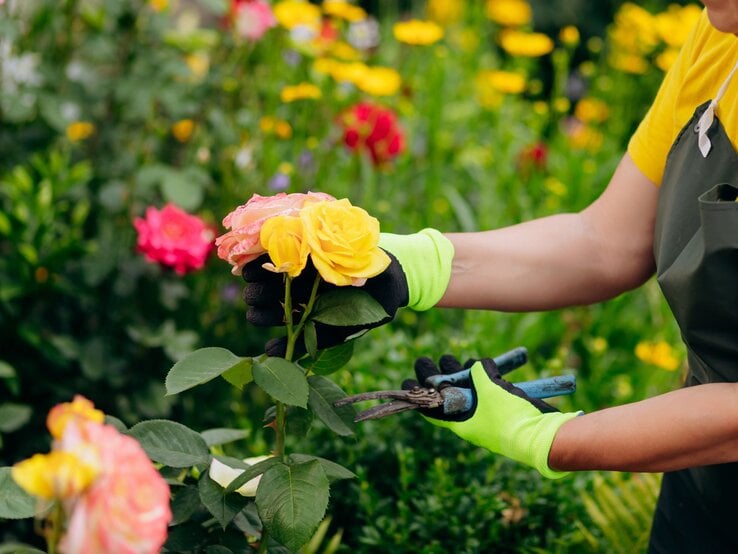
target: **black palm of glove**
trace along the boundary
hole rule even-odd
[[[384,309],[388,317],[371,324],[348,326],[336,326],[315,322],[318,349],[323,349],[343,343],[349,337],[387,323],[393,319],[398,309],[408,304],[408,289],[406,277],[398,261],[391,253],[387,252],[391,260],[387,269],[378,276],[368,279],[362,289],[371,295]],[[284,304],[285,288],[283,274],[271,272],[263,268],[262,264],[270,261],[269,256],[265,254],[244,266],[242,275],[246,285],[244,289],[244,299],[249,308],[247,312],[247,320],[257,326],[277,326],[284,325]],[[293,319],[298,322],[308,301],[317,272],[310,259],[307,265],[297,278],[293,279],[291,287],[293,312]],[[269,356],[284,356],[286,348],[286,337],[281,337],[268,341],[264,349]],[[322,281],[319,287],[319,293],[338,288],[332,284]],[[302,341],[297,341],[296,350],[302,354],[305,350]]]
[[[415,363],[415,369],[416,379],[407,379],[402,384],[402,390],[409,390],[416,386],[424,386],[425,381],[431,376],[441,374],[453,374],[469,368],[477,362],[481,363],[482,367],[491,381],[506,391],[527,401],[543,413],[558,412],[556,408],[539,399],[531,398],[522,390],[511,383],[503,379],[494,360],[490,358],[474,359],[469,359],[462,365],[458,359],[448,354],[440,357],[438,365],[428,357],[418,358]],[[470,379],[452,386],[472,389],[473,405],[469,411],[453,414],[446,414],[443,407],[428,409],[419,409],[418,411],[428,417],[445,421],[466,421],[474,416],[478,401],[476,389]]]

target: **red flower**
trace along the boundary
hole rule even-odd
[[[171,203],[159,210],[153,207],[148,207],[144,218],[135,218],[134,225],[138,233],[137,245],[148,261],[173,267],[176,272],[181,275],[193,270],[201,269],[214,245],[214,230],[197,216],[190,215]]]
[[[370,155],[374,165],[380,165],[391,160],[404,150],[405,144],[403,132],[399,127],[395,113],[391,110],[369,102],[361,102],[340,116],[339,120],[344,130],[343,141],[350,150],[367,150]]]
[[[548,153],[548,148],[546,144],[542,142],[538,142],[524,148],[518,155],[518,170],[526,174],[533,170],[543,170],[547,167]]]

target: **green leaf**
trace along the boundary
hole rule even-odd
[[[0,546],[0,554],[46,554],[45,552],[29,545],[17,543],[6,543]]]
[[[333,406],[334,402],[347,396],[337,385],[327,378],[315,375],[308,378],[309,387],[309,405],[325,425],[338,434],[344,436],[353,435],[355,425],[353,421],[355,414],[354,408],[350,405],[337,408]]]
[[[325,513],[329,496],[329,483],[322,466],[317,460],[290,466],[278,463],[263,475],[257,491],[256,500],[257,509],[265,527],[274,538],[292,551],[296,551],[303,545],[308,542],[317,528]]]
[[[210,478],[208,470],[201,475],[198,484],[198,489],[202,503],[207,509],[217,520],[223,529],[231,522],[238,512],[239,512],[248,504],[249,499],[236,493],[224,494],[224,489]]]
[[[24,425],[30,418],[32,414],[32,408],[28,405],[12,403],[4,403],[0,405],[0,432],[3,432],[7,433],[15,431]]]
[[[289,454],[289,459],[294,463],[304,463],[313,460],[320,462],[325,472],[326,476],[331,483],[338,480],[357,478],[355,474],[346,468],[336,463],[321,457],[298,453]]]
[[[198,179],[194,179],[190,173],[171,171],[166,174],[161,182],[161,192],[164,199],[177,205],[187,211],[193,211],[198,209],[202,203],[204,196],[204,187],[202,182]]]
[[[200,434],[179,423],[166,420],[151,420],[139,423],[130,429],[128,433],[139,441],[149,457],[155,461],[171,467],[190,467],[195,465],[209,462],[210,456],[207,444]]]
[[[175,487],[174,490],[175,491],[171,502],[172,520],[170,525],[178,525],[190,519],[190,518],[200,506],[201,502],[198,488],[194,486],[187,486],[183,487]]]
[[[228,371],[238,367],[238,371],[249,371],[252,359],[237,356],[227,349],[215,347],[209,347],[197,350],[189,354],[179,361],[170,369],[165,382],[168,395],[174,395],[199,385],[203,384]]]
[[[224,379],[239,390],[242,390],[245,385],[253,381],[252,367],[253,363],[251,358],[245,358],[245,359],[231,368],[224,372],[221,376]]]
[[[342,368],[352,358],[354,347],[354,341],[348,341],[333,347],[319,351],[316,356],[303,360],[299,363],[306,369],[320,375],[328,375]]]
[[[36,513],[37,503],[36,499],[19,487],[11,477],[11,467],[0,467],[0,518],[11,519],[21,519],[33,517]]]
[[[14,368],[8,363],[0,359],[0,378],[4,379],[8,379],[16,377],[16,372]]]
[[[240,475],[237,477],[226,487],[225,492],[228,493],[235,491],[250,480],[264,473],[277,463],[280,463],[278,457],[272,457],[250,466]]]
[[[316,358],[318,353],[317,344],[317,335],[314,321],[307,321],[304,327],[303,335],[305,346],[307,352],[311,358]]]
[[[119,432],[124,433],[128,430],[127,426],[119,419],[113,416],[106,414],[104,419],[105,424],[111,425],[116,428]]]
[[[246,429],[216,428],[200,432],[208,447],[225,444],[249,437],[250,431]]]
[[[275,399],[289,405],[295,405],[306,409],[308,398],[308,386],[306,377],[301,367],[294,363],[278,357],[269,357],[263,361],[254,361],[253,372],[254,380],[264,391]]]
[[[317,298],[311,319],[323,323],[336,326],[349,326],[371,324],[389,317],[380,304],[368,293],[358,288],[352,287],[344,287],[321,295]]]

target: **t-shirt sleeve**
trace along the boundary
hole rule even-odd
[[[676,121],[676,107],[678,96],[691,62],[695,38],[698,29],[694,29],[681,49],[674,63],[667,73],[650,108],[629,142],[627,150],[637,167],[653,182],[657,185],[661,184],[668,153],[680,130],[680,123]],[[702,20],[696,27],[701,27]],[[702,18],[706,17],[703,12]]]

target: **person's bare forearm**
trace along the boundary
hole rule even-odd
[[[496,230],[474,233],[447,234],[455,249],[451,279],[439,306],[490,309],[505,311],[537,311],[596,302],[615,296],[644,282],[653,272],[652,238],[658,189],[644,177],[626,154],[616,171],[607,189],[600,198],[581,213],[555,215]]]
[[[670,471],[690,467],[738,461],[738,383],[713,383],[681,389],[639,402],[611,408],[578,417],[567,422],[557,432],[549,456],[549,466],[556,470],[606,470],[652,472]]]

